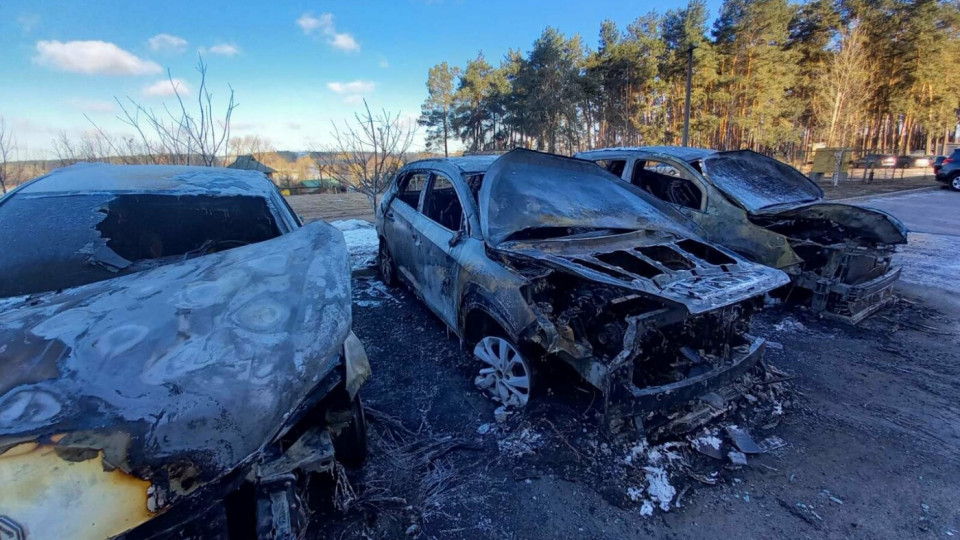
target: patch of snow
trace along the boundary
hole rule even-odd
[[[645,455],[648,449],[648,442],[644,439],[634,444],[629,450],[627,455],[623,460],[628,464],[632,464],[640,457]]]
[[[720,450],[722,442],[721,439],[712,434],[708,434],[693,440],[691,443],[694,449],[700,452],[714,457],[718,457],[722,455]]]
[[[653,515],[654,508],[652,504],[649,500],[645,500],[642,505],[640,511],[640,515],[645,517]]]
[[[939,288],[951,291],[955,291],[957,277],[960,273],[960,257],[955,256],[960,250],[960,237],[920,233],[909,233],[907,245],[903,246],[894,258],[894,263],[902,266],[901,281]]]
[[[779,332],[790,332],[803,331],[807,328],[802,323],[791,317],[786,317],[780,322],[774,325],[774,329]]]
[[[357,279],[353,288],[353,296],[354,304],[360,307],[379,307],[384,302],[398,303],[399,301],[391,294],[386,286],[378,280],[374,279]]]
[[[541,444],[542,436],[529,428],[525,428],[520,432],[500,440],[497,442],[500,453],[515,458],[534,454]]]
[[[730,451],[727,455],[731,462],[732,463],[738,465],[747,465],[747,459],[745,454],[741,452],[737,451]]]
[[[379,239],[373,224],[367,221],[358,219],[338,220],[329,223],[342,232],[351,260],[351,267],[355,269],[368,267],[376,264],[376,259],[379,246]]]
[[[658,504],[662,511],[669,511],[673,498],[676,494],[676,489],[670,484],[667,471],[660,467],[645,467],[646,474],[645,475],[648,483],[647,492],[653,502]]]

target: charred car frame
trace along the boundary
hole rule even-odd
[[[342,234],[323,222],[303,226],[271,183],[259,173],[210,168],[81,164],[50,173],[0,198],[0,223],[5,235],[5,250],[0,269],[0,510],[30,538],[179,538],[185,536],[295,538],[304,516],[298,488],[312,472],[332,472],[336,460],[357,465],[365,455],[365,425],[357,391],[371,370],[362,346],[351,331],[350,272]]]
[[[525,150],[515,150],[504,155],[422,160],[403,167],[387,190],[378,211],[379,269],[386,284],[402,279],[446,325],[470,347],[482,366],[475,383],[505,405],[524,406],[537,383],[536,374],[541,362],[563,361],[604,396],[608,421],[637,418],[653,409],[664,409],[729,383],[749,370],[763,353],[764,341],[747,333],[751,314],[764,293],[789,282],[784,272],[745,261],[729,250],[709,244],[683,225],[685,217],[586,161]]]
[[[856,324],[894,299],[892,291],[901,271],[890,263],[897,245],[907,242],[906,228],[899,220],[881,211],[845,204],[825,202],[823,192],[817,184],[792,167],[752,151],[721,152],[703,149],[676,147],[607,148],[580,153],[576,157],[594,161],[609,171],[672,206],[699,224],[708,240],[727,247],[753,261],[784,270],[792,276],[793,285],[780,292],[789,298],[808,303],[815,311]]]

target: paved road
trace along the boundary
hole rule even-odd
[[[920,297],[928,304],[939,309],[949,311],[960,311],[960,299],[956,298],[957,281],[960,276],[960,192],[941,189],[930,191],[859,201],[853,203],[883,210],[895,216],[905,223],[910,231],[907,245],[900,250],[895,260],[902,268],[901,282],[898,287],[901,292]]]
[[[955,236],[960,236],[960,192],[942,189],[889,197],[863,200],[854,203],[883,210],[895,216],[905,223],[911,232]]]

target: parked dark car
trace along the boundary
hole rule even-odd
[[[924,168],[931,167],[934,159],[930,156],[905,155],[897,157],[896,168]]]
[[[934,156],[932,159],[931,166],[936,174],[940,169],[942,167],[943,161],[947,159],[946,156]]]
[[[506,406],[524,406],[540,382],[538,368],[557,362],[565,363],[602,394],[611,426],[624,419],[642,420],[651,429],[650,412],[682,403],[717,388],[727,387],[755,364],[762,353],[765,341],[748,333],[750,317],[765,293],[789,281],[783,272],[745,261],[729,250],[707,243],[684,225],[687,218],[587,161],[516,149],[502,156],[475,156],[417,161],[402,168],[387,190],[378,211],[377,229],[380,239],[379,271],[389,285],[399,279],[408,284],[432,311],[471,348],[481,367],[474,383]]]
[[[897,166],[897,156],[890,154],[867,154],[862,157],[855,160],[851,163],[853,168],[892,168]]]
[[[935,180],[950,187],[954,190],[960,191],[960,148],[954,150],[952,154],[941,161],[939,168],[935,168]]]
[[[900,221],[883,212],[851,205],[824,202],[822,188],[797,170],[774,159],[749,151],[721,152],[704,149],[676,147],[642,147],[590,151],[576,155],[610,168],[622,169],[622,178],[682,212],[701,226],[708,240],[727,247],[753,261],[786,271],[793,277],[793,286],[778,292],[791,298],[809,302],[814,310],[856,323],[893,299],[892,289],[901,271],[890,263],[896,245],[906,243],[906,229]]]
[[[358,465],[366,453],[365,424],[357,390],[371,372],[362,346],[351,331],[350,272],[342,234],[322,221],[304,226],[261,172],[192,167],[77,164],[29,182],[0,199],[0,230],[5,238],[0,268],[0,505],[6,529],[18,529],[25,538],[152,538],[223,537],[296,538],[305,516],[299,494],[308,474],[332,472],[336,461]]]

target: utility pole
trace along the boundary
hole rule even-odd
[[[689,146],[689,130],[690,118],[691,96],[692,83],[693,65],[693,52],[695,47],[692,43],[688,49],[688,60],[686,82],[686,89],[684,115],[684,122],[682,144],[685,147]]]

